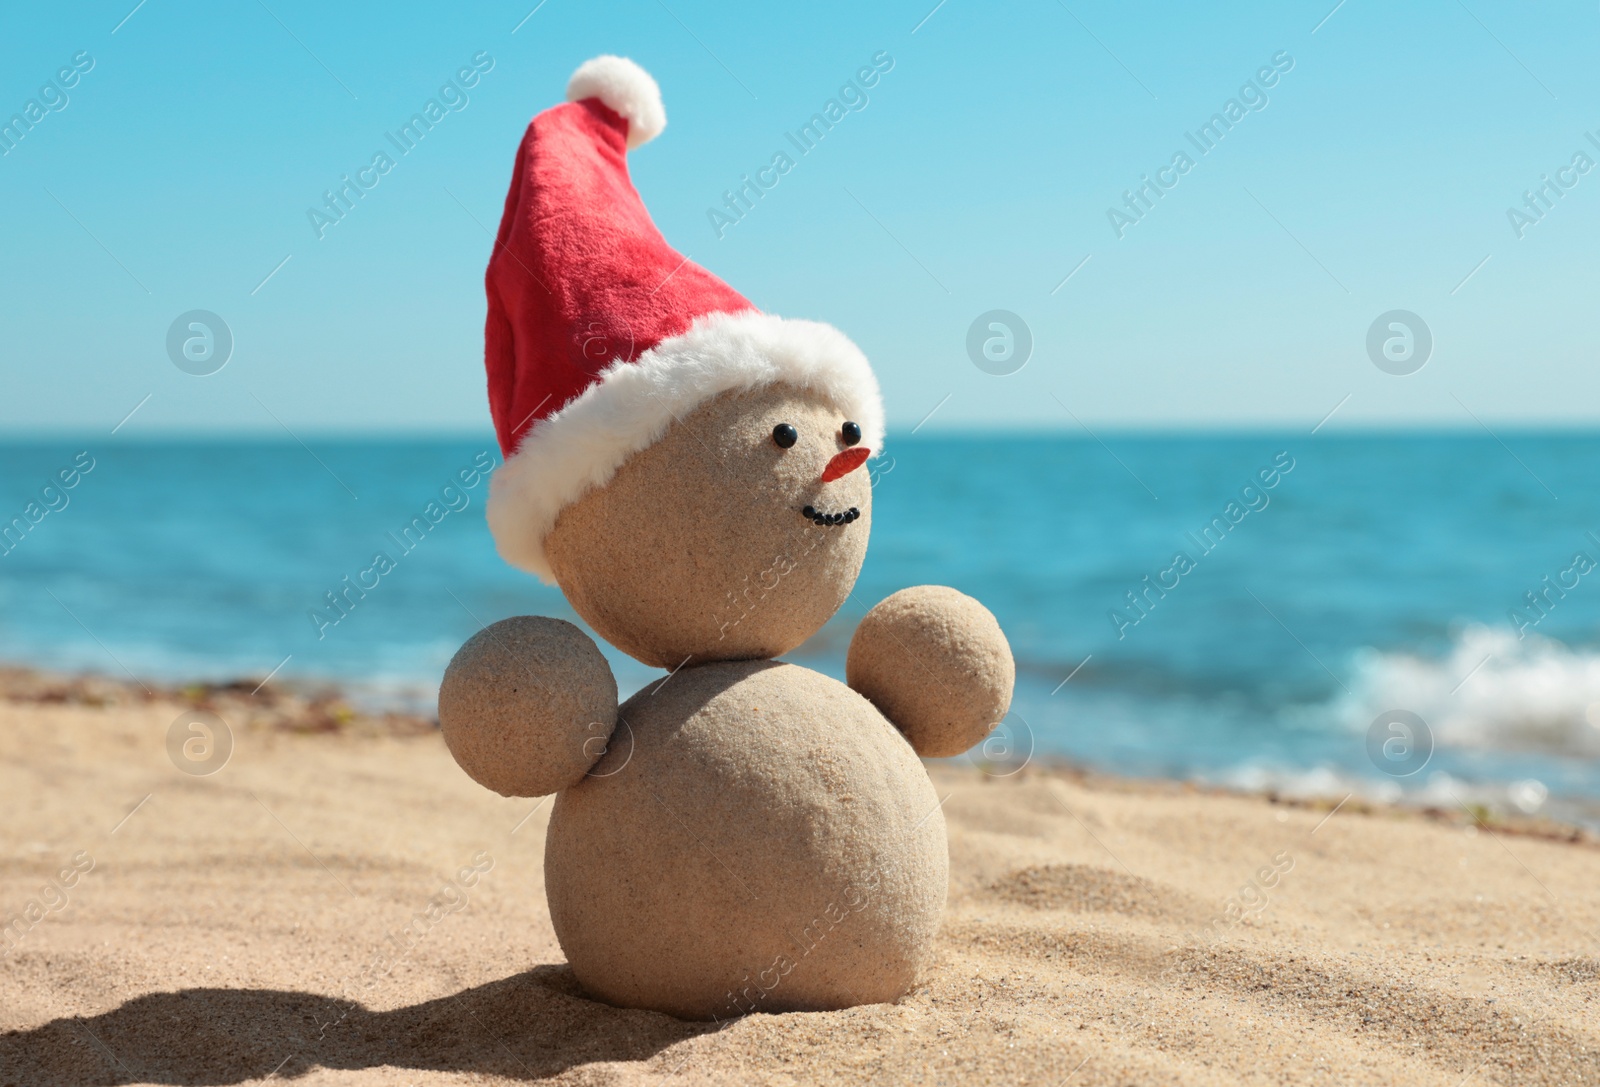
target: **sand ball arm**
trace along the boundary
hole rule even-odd
[[[922,757],[957,756],[984,738],[1008,712],[1016,673],[1010,647],[994,616],[979,602],[953,589],[940,586],[917,586],[891,595],[868,612],[855,632],[847,655],[847,683],[871,701],[907,738]]]
[[[617,721],[618,702],[615,678],[594,641],[572,624],[552,618],[519,615],[487,626],[462,646],[446,669],[439,696],[439,720],[447,745],[459,765],[479,783],[503,795],[531,797],[552,794],[577,783],[604,753]]]

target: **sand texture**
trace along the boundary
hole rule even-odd
[[[324,703],[256,712],[247,690],[206,697],[235,726],[232,759],[210,777],[182,773],[168,753],[168,728],[184,707],[165,697],[103,697],[77,690],[0,702],[0,909],[8,925],[0,951],[0,1085],[312,1083],[705,1083],[1358,1084],[1600,1084],[1600,851],[1589,837],[1560,835],[1348,805],[1337,811],[1030,769],[999,780],[969,767],[935,767],[933,783],[950,833],[951,888],[930,980],[899,1003],[703,1024],[588,1001],[562,959],[545,903],[543,853],[550,801],[504,799],[481,788],[455,766],[438,732],[374,726]]]

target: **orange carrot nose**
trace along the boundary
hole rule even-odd
[[[858,446],[844,450],[834,456],[827,464],[822,475],[822,483],[831,482],[844,476],[861,466],[870,456],[870,449]]]

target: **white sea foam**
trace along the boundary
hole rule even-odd
[[[1462,813],[1481,807],[1504,812],[1540,813],[1565,821],[1600,827],[1600,808],[1579,798],[1552,799],[1548,786],[1535,778],[1506,781],[1468,781],[1439,769],[1426,771],[1414,779],[1375,778],[1325,766],[1301,770],[1259,765],[1243,765],[1220,773],[1197,775],[1196,780],[1250,793],[1273,793],[1295,800],[1341,801],[1352,798]]]
[[[1600,758],[1600,653],[1572,648],[1558,641],[1532,634],[1520,640],[1511,629],[1473,625],[1459,630],[1446,657],[1431,659],[1415,655],[1367,650],[1356,654],[1349,695],[1338,698],[1330,707],[1335,726],[1365,733],[1376,716],[1390,710],[1407,710],[1427,722],[1437,747],[1534,752],[1590,759]]]

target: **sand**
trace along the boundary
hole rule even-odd
[[[1600,1084],[1600,850],[1590,837],[1384,809],[1302,806],[1032,768],[1001,778],[959,764],[931,766],[951,834],[952,885],[933,976],[903,1002],[818,1014],[754,1015],[726,1024],[691,1024],[587,1001],[564,966],[543,898],[542,854],[549,803],[499,798],[467,779],[426,724],[356,720],[336,704],[200,695],[234,724],[234,750],[224,769],[204,778],[179,772],[166,752],[167,729],[184,707],[163,692],[137,697],[41,692],[0,704],[0,910],[11,925],[0,947],[0,1084],[493,1083],[548,1079],[569,1083],[871,1083],[1210,1084],[1215,1083]]]

